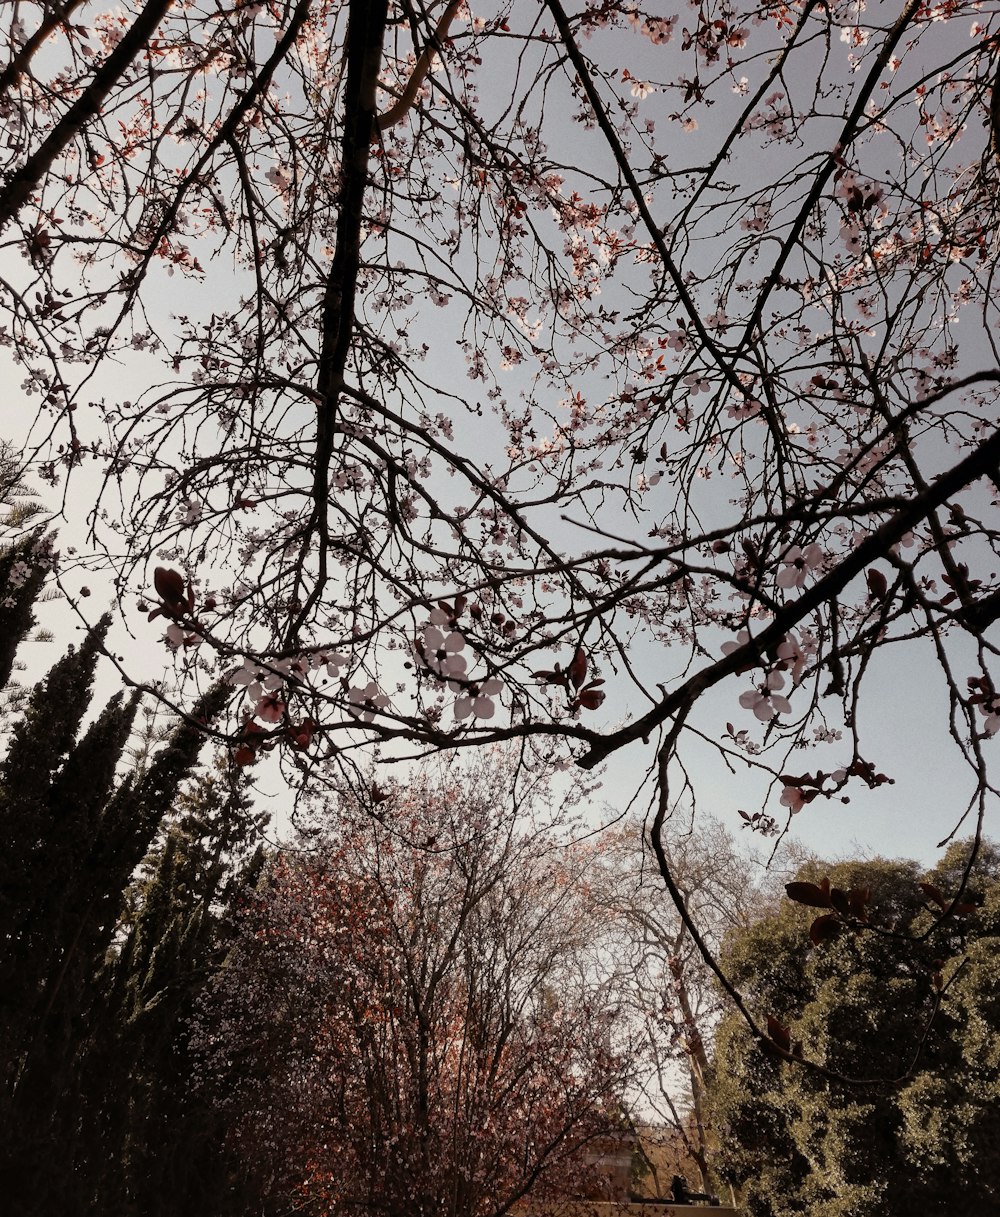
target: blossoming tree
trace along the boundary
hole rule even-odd
[[[760,827],[887,784],[862,712],[889,663],[933,665],[940,740],[959,775],[956,814],[982,818],[995,785],[989,766],[1000,719],[995,643],[998,460],[995,264],[1000,135],[997,77],[1000,13],[993,0],[907,0],[866,8],[862,0],[699,0],[679,15],[635,0],[439,3],[430,0],[148,1],[113,8],[69,1],[11,7],[1,88],[2,340],[40,411],[28,452],[67,496],[88,493],[87,468],[103,480],[93,521],[138,631],[134,595],[151,593],[182,675],[226,674],[234,686],[234,759],[248,765],[271,747],[319,778],[358,748],[454,748],[520,737],[532,763],[594,766],[623,749],[646,747],[655,781],[654,846],[695,747],[746,769],[750,822]],[[826,749],[804,773],[796,747]],[[732,722],[705,709],[727,698]]]
[[[613,1041],[614,1002],[583,965],[587,933],[573,856],[547,826],[531,828],[516,800],[496,794],[496,781],[510,775],[508,766],[492,758],[471,771],[454,764],[423,774],[411,787],[388,792],[375,809],[345,797],[336,829],[306,852],[276,858],[264,889],[249,904],[230,960],[201,1012],[196,1032],[205,1074],[264,1193],[280,1203],[313,1205],[320,1211],[499,1217],[528,1194],[536,1211],[545,1211],[545,1196],[587,1193],[586,1146],[620,1127],[621,1103],[631,1061]]]

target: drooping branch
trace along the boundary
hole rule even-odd
[[[883,558],[903,537],[955,494],[982,477],[992,475],[1000,462],[1000,431],[997,431],[950,470],[945,473],[871,533],[832,570],[820,578],[797,598],[786,603],[759,634],[722,659],[701,670],[677,687],[649,712],[608,736],[577,762],[585,769],[593,768],[626,743],[649,737],[653,731],[675,715],[685,713],[704,693],[727,677],[756,662],[759,656],[782,642],[788,631],[821,606],[835,601],[848,584],[876,560]]]

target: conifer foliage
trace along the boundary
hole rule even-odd
[[[95,672],[109,622],[105,617],[63,655],[30,693],[23,718],[13,726],[0,772],[0,1180],[10,1213],[178,1212],[173,1192],[183,1181],[149,1169],[149,1145],[163,1134],[163,1107],[177,1105],[184,1005],[208,968],[218,905],[238,836],[253,825],[242,799],[227,799],[213,782],[203,782],[186,796],[178,792],[191,776],[205,737],[195,724],[213,714],[219,694],[210,692],[144,768],[119,776],[139,697],[116,694],[86,729]],[[32,625],[32,608],[44,578],[43,562],[29,563],[42,538],[33,536],[0,557],[7,574],[21,562],[28,572],[7,585],[10,658]],[[178,1152],[188,1148],[182,1120],[170,1132]],[[134,885],[132,875],[153,845],[145,879]],[[191,1120],[192,1138],[206,1151],[212,1140]],[[154,1204],[148,1195],[154,1182],[160,1189]]]

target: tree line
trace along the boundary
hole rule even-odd
[[[285,848],[265,847],[241,767],[199,764],[211,699],[153,744],[130,751],[140,697],[116,695],[96,714],[90,693],[107,623],[103,621],[58,659],[10,719],[0,777],[3,1092],[0,1109],[3,1190],[13,1213],[338,1213],[501,1217],[522,1201],[541,1213],[567,1195],[601,1195],[606,1183],[586,1148],[605,1143],[636,1144],[636,1192],[670,1197],[670,1184],[641,1147],[667,1138],[696,1187],[731,1194],[751,1217],[815,1213],[966,1213],[1000,1194],[1000,1165],[994,1152],[1000,1073],[994,1036],[1000,1001],[994,958],[1000,927],[1000,854],[955,843],[932,872],[906,861],[804,862],[784,891],[772,878],[755,889],[746,859],[719,826],[710,840],[677,836],[670,855],[686,901],[777,1046],[770,1054],[731,1008],[654,874],[642,868],[641,824],[581,840],[574,799],[503,755],[421,766],[409,782],[340,790],[334,806],[323,802]],[[18,570],[4,620],[19,641],[28,635],[49,558],[37,532],[9,546],[0,557],[4,574]],[[0,675],[11,681],[16,646]]]

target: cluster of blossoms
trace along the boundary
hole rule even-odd
[[[323,670],[330,678],[338,678],[349,661],[347,656],[339,652],[318,651],[299,657],[291,657],[273,661],[265,666],[249,659],[227,676],[228,683],[245,691],[248,702],[253,706],[252,716],[265,723],[277,724],[283,721],[287,710],[286,684],[291,683],[303,683],[308,675]],[[355,703],[359,700],[353,696],[358,691],[353,689],[349,693],[350,700]]]
[[[290,673],[291,660],[279,661],[265,669],[248,660],[242,666],[228,675],[228,682],[233,686],[245,689],[247,700],[254,705],[253,716],[264,722],[274,724],[281,722],[285,712],[286,702],[283,693],[286,678]]]
[[[467,674],[468,662],[463,652],[467,650],[467,642],[453,616],[440,606],[432,611],[421,635],[415,643],[414,651],[419,661],[433,674],[448,685],[449,691],[457,695],[453,710],[455,718],[460,721],[472,717],[491,719],[496,713],[496,699],[504,687],[496,676],[481,680],[470,680]]]
[[[970,703],[977,706],[979,713],[984,717],[983,730],[986,736],[993,737],[1000,729],[1000,696],[995,691],[988,677],[971,677],[967,679],[970,692]]]
[[[32,570],[32,565],[20,558],[12,566],[8,575],[7,586],[11,592],[21,589],[30,577]],[[2,607],[13,608],[16,603],[16,599],[12,594],[8,594],[2,601]]]
[[[798,637],[791,630],[775,650],[776,662],[757,686],[740,694],[739,703],[742,708],[752,711],[755,717],[762,722],[769,722],[778,715],[791,713],[790,702],[783,692],[786,684],[786,673],[790,674],[792,688],[798,685],[809,661],[817,653],[818,645],[816,638],[810,631],[803,630]],[[751,642],[749,631],[744,629],[739,632],[736,639],[722,645],[723,655],[731,655]]]

